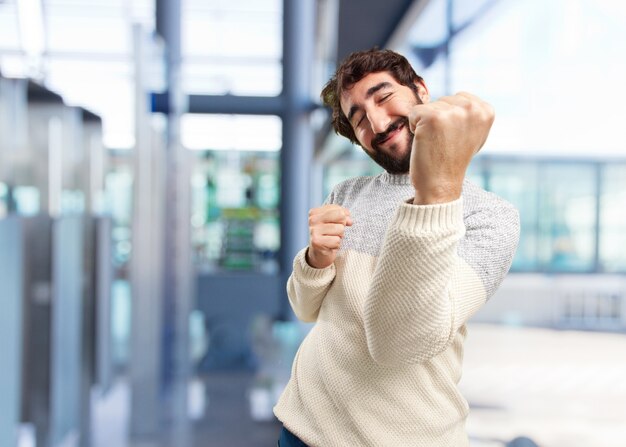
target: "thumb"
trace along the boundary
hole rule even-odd
[[[346,208],[344,208],[344,213],[346,217],[346,220],[345,225],[348,226],[352,226],[353,222],[350,211]]]
[[[417,105],[413,105],[411,109],[408,117],[409,127],[410,132],[414,134],[418,124],[422,118],[423,104],[419,104]]]

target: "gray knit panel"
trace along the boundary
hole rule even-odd
[[[466,234],[459,244],[458,253],[476,272],[482,280],[488,299],[493,295],[509,270],[519,241],[520,233],[520,223],[518,211],[508,202],[494,194],[483,190],[473,183],[466,181],[463,188],[464,208],[464,220],[466,228]]]
[[[466,234],[459,244],[458,253],[476,272],[482,280],[488,298],[492,296],[510,268],[519,238],[520,229],[518,212],[512,205],[494,194],[483,190],[466,179],[463,186],[464,220],[466,228]],[[350,210],[354,224],[346,229],[340,250],[352,250],[378,257],[388,225],[400,203],[413,197],[414,190],[407,175],[397,176],[384,173],[373,177],[358,177],[342,182],[335,187],[326,202],[337,204]]]

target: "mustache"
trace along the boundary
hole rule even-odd
[[[408,117],[402,117],[390,124],[386,130],[382,133],[378,133],[372,141],[372,145],[378,145],[385,141],[389,136],[391,132],[395,131],[404,125],[408,129],[409,124]]]

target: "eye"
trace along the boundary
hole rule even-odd
[[[384,102],[392,96],[392,93],[389,93],[385,94],[380,98],[378,102],[380,103]]]
[[[355,116],[353,119],[352,124],[353,128],[356,129],[362,124],[365,117],[365,114],[363,114],[359,117]]]

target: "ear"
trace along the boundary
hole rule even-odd
[[[418,95],[423,103],[425,104],[429,102],[430,102],[430,97],[428,89],[426,85],[423,81],[416,81],[415,84],[418,89]]]

